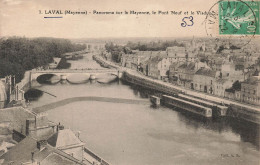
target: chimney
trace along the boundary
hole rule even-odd
[[[59,130],[63,130],[64,128],[64,126],[60,124],[60,121],[59,124],[57,126],[57,133]]]
[[[26,132],[25,131],[26,135],[29,135],[31,130],[34,130],[35,128],[35,119],[31,118],[33,119],[27,119],[26,121],[26,125],[25,130]]]
[[[33,164],[34,162],[34,152],[31,152],[31,160]]]
[[[57,129],[61,130],[64,130],[64,126],[62,125],[57,126],[60,127]]]
[[[37,141],[37,147],[40,151],[41,150],[47,145],[47,140],[39,140],[41,141]]]
[[[60,121],[56,128],[58,133],[59,129]]]
[[[80,138],[80,131],[77,132],[77,137]]]

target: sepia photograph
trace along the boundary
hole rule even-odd
[[[105,0],[0,0],[0,165],[260,165],[260,11],[260,0]]]

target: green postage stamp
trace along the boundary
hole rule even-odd
[[[232,0],[230,1],[220,1],[219,4],[219,34],[224,35],[258,35],[260,34],[259,29],[259,13],[260,1],[250,1]]]

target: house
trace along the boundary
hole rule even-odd
[[[0,109],[4,108],[6,104],[7,100],[7,96],[6,85],[3,81],[0,80]]]
[[[200,62],[201,61],[198,61],[194,62],[186,62],[182,64],[175,63],[174,67],[172,64],[170,67],[170,74],[169,72],[170,77],[175,77],[176,84],[175,82],[175,84],[185,87],[185,88],[194,89],[193,79],[195,72],[199,69],[203,67],[204,68],[209,68],[206,63]]]
[[[168,58],[163,58],[158,56],[156,57],[155,57],[149,60],[147,64],[148,74],[148,76],[153,78],[160,79],[168,78],[169,74],[169,68],[171,63],[170,62]]]
[[[129,68],[136,70],[143,71],[146,66],[142,65],[142,69],[141,67],[141,63],[143,63],[148,60],[152,58],[157,57],[157,56],[162,57],[166,56],[166,52],[164,51],[133,51],[133,53],[131,54],[122,54],[120,62],[121,62],[121,66]]]
[[[12,164],[16,165],[25,164],[37,165],[39,164],[43,165],[56,164],[72,165],[77,164],[94,164],[94,162],[100,162],[101,158],[100,158],[91,151],[84,147],[85,143],[82,142],[79,138],[79,132],[76,136],[70,129],[65,129],[60,124],[54,128],[53,125],[49,126],[46,120],[45,116],[36,116],[32,113],[23,113],[23,109],[14,111],[11,109],[4,109],[3,111],[8,113],[1,113],[1,121],[7,122],[9,121],[16,120],[13,124],[15,129],[13,131],[13,137],[15,141],[20,142],[14,146],[10,149],[6,150],[4,154],[0,156],[0,164],[5,164],[7,165]],[[25,130],[23,128],[24,119],[27,119],[25,123],[26,123]],[[35,120],[34,120],[30,117],[35,117]],[[6,121],[2,120],[6,117]],[[15,107],[16,110],[19,107]],[[21,132],[17,132],[20,130],[21,128]]]
[[[220,71],[224,60],[224,58],[217,56],[212,56],[210,57],[209,58],[208,64],[210,67],[211,68],[213,69],[211,70]]]
[[[249,104],[260,105],[260,78],[259,73],[257,76],[253,76],[249,78],[243,82],[241,84],[241,101]]]
[[[177,74],[178,68],[181,64],[177,62],[172,63],[169,67],[169,81],[172,83],[177,85],[178,75]]]
[[[64,129],[64,127],[62,126],[57,126],[59,127],[57,132],[55,133],[47,139],[48,144],[55,148],[68,154],[80,161],[83,161],[83,157],[84,147],[85,143],[84,143],[69,129]]]
[[[53,58],[53,62],[49,64],[49,68],[51,69],[55,69],[59,64],[61,60],[61,58]]]
[[[139,71],[145,75],[148,76],[148,63],[149,59],[147,60],[145,60],[140,63],[140,66]]]
[[[0,112],[0,121],[3,123],[7,123],[11,125],[10,129],[13,130],[13,139],[18,142],[19,142],[26,136],[31,136],[35,138],[41,138],[49,136],[54,132],[55,132],[55,127],[56,125],[48,120],[46,114],[36,114],[22,107],[12,107],[10,108],[1,109]]]
[[[177,70],[176,75],[178,77],[177,84],[186,88],[194,89],[193,84],[192,82],[195,71],[195,63],[185,63],[181,65],[180,65]]]
[[[52,164],[53,165],[57,164],[68,165],[74,165],[76,164],[80,165],[84,165],[85,164],[81,161],[66,153],[65,152],[55,148],[48,144],[46,140],[36,140],[36,139],[29,136],[28,136],[15,146],[12,148],[6,153],[0,157],[0,161],[2,165],[10,165],[8,164],[17,165],[25,164],[32,165],[48,165]]]
[[[156,79],[160,79],[160,75],[159,68],[158,64],[161,59],[162,58],[156,57],[149,59],[147,63],[147,68],[148,76]]]
[[[227,78],[233,83],[237,81],[242,81],[246,78],[245,77],[243,70],[237,70],[235,65],[232,61],[224,60],[221,66],[220,71],[220,77],[225,79]]]
[[[195,90],[211,94],[214,94],[214,86],[216,75],[216,71],[212,70],[208,68],[200,68],[195,74],[193,80],[194,90]]]
[[[227,89],[231,88],[233,83],[230,79],[226,78],[219,78],[217,79],[216,80],[214,86],[214,95],[222,97],[225,97],[225,93],[226,89]]]
[[[172,47],[167,47],[166,52],[168,60],[169,58],[170,63],[178,62],[182,63],[187,62],[194,62],[196,58],[195,57],[194,53],[193,53],[190,51],[186,51],[185,47],[181,47],[176,46]]]

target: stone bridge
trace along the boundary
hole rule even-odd
[[[109,74],[117,76],[119,78],[123,77],[122,76],[122,72],[116,69],[55,69],[51,70],[34,70],[30,72],[30,79],[29,77],[30,82],[37,80],[38,77],[42,75],[51,74],[55,75],[61,78],[62,79],[67,79],[68,76],[75,74],[82,74],[90,77],[93,76],[95,77],[99,75]]]

